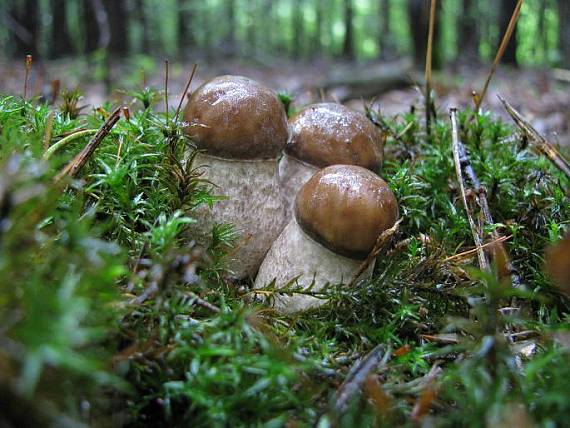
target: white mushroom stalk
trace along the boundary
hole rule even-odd
[[[284,107],[274,92],[254,81],[240,76],[221,76],[206,83],[194,92],[185,109],[185,119],[188,123],[186,131],[198,148],[203,151],[196,156],[195,165],[202,168],[204,178],[213,184],[212,193],[225,197],[211,207],[202,206],[191,214],[198,220],[193,232],[198,242],[209,246],[213,224],[232,224],[238,234],[236,248],[230,251],[228,266],[233,280],[253,278],[268,249],[283,227],[285,212],[277,181],[277,158],[288,138],[288,126]]]
[[[227,267],[233,279],[253,278],[270,246],[283,228],[285,208],[279,194],[279,188],[276,176],[276,160],[247,160],[235,161],[200,153],[195,156],[194,165],[201,168],[204,173],[201,177],[216,185],[211,192],[225,199],[215,202],[212,207],[202,206],[192,213],[198,222],[195,228],[196,237],[200,242],[207,243],[211,241],[211,230],[215,224],[232,224],[238,236],[235,247],[229,251]]]
[[[281,234],[273,244],[266,258],[260,269],[255,282],[255,288],[261,288],[271,284],[274,280],[278,289],[290,284],[290,289],[301,288],[306,289],[312,286],[311,292],[319,292],[328,284],[332,285],[349,283],[362,264],[362,260],[352,259],[335,253],[317,242],[305,233],[293,217]],[[281,295],[276,293],[271,304],[281,313],[293,313],[322,305],[325,301],[316,297],[303,294]],[[363,278],[369,277],[375,264],[371,264],[363,274]],[[299,277],[294,283],[290,282]]]
[[[328,284],[348,284],[358,271],[366,256],[372,251],[379,235],[394,225],[398,216],[397,200],[384,181],[369,170],[357,166],[335,165],[321,170],[303,185],[296,198],[294,216],[271,247],[259,270],[254,286],[257,290],[266,287],[274,281],[277,288],[282,288],[296,281],[292,288],[311,288],[312,292],[321,290]],[[276,293],[272,303],[277,310],[287,314],[324,304],[325,300],[301,293],[289,295],[285,289],[283,294]],[[370,277],[373,268],[372,264],[363,274],[362,278]]]

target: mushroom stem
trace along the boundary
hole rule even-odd
[[[259,270],[254,286],[255,289],[263,288],[275,280],[276,287],[281,288],[292,280],[298,277],[296,284],[306,289],[314,283],[311,291],[319,291],[328,284],[348,283],[361,266],[362,261],[349,258],[336,254],[315,241],[303,232],[294,216],[271,247]],[[325,304],[325,300],[302,294],[276,295],[273,305],[279,311],[285,313],[292,313]],[[373,262],[363,274],[362,278],[370,277],[373,269]]]
[[[286,211],[285,219],[290,219],[293,214],[294,201],[297,194],[300,189],[318,170],[318,168],[298,160],[284,153],[279,162],[278,169],[278,180]]]
[[[226,198],[214,203],[213,207],[201,206],[194,211],[193,215],[198,221],[194,228],[197,240],[208,246],[211,242],[211,231],[214,224],[225,223],[232,224],[239,235],[235,250],[230,253],[227,266],[233,279],[253,278],[269,247],[282,230],[284,219],[283,203],[280,196],[276,175],[276,160],[231,160],[200,153],[195,158],[195,166],[201,168],[204,173],[202,177],[215,185],[211,192],[216,195],[221,195]]]

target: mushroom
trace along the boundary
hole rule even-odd
[[[287,219],[291,218],[294,198],[300,188],[318,169],[335,164],[354,165],[377,171],[382,164],[384,140],[383,135],[365,115],[340,104],[332,103],[321,103],[308,106],[295,115],[290,121],[291,135],[279,164],[279,182],[288,212]]]
[[[334,165],[318,171],[302,186],[296,197],[293,217],[269,250],[260,268],[254,286],[257,290],[275,281],[275,287],[280,288],[294,280],[303,288],[313,285],[312,291],[318,291],[328,284],[338,284],[350,281],[374,246],[380,234],[394,225],[398,216],[397,201],[385,181],[369,170],[358,166],[344,165]],[[279,311],[289,313],[320,305],[325,302],[312,296],[298,294],[291,296],[279,295],[275,297],[274,305]],[[372,264],[364,274],[370,276],[373,268]]]
[[[286,114],[283,105],[273,91],[246,77],[226,75],[215,78],[205,83],[192,94],[185,109],[184,116],[187,123],[185,130],[200,151],[195,158],[195,165],[203,169],[203,177],[215,186],[214,192],[220,192],[225,198],[210,207],[199,207],[193,215],[198,221],[194,230],[196,239],[207,246],[211,240],[211,231],[214,224],[232,224],[240,236],[236,248],[228,261],[228,267],[233,279],[253,278],[268,249],[283,228],[285,212],[277,181],[277,159],[288,138],[288,127]]]

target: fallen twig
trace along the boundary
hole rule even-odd
[[[439,366],[440,362],[435,362],[428,373],[422,377],[417,378],[411,381],[405,383],[389,384],[385,384],[385,388],[392,394],[419,394],[424,391],[427,386],[431,384],[443,373],[443,369]]]
[[[362,274],[370,265],[397,231],[402,220],[401,219],[396,222],[392,228],[388,229],[383,232],[378,237],[375,245],[373,249],[366,258],[360,266],[358,270],[354,275],[352,279],[349,284],[349,288],[353,287],[356,283]]]
[[[347,377],[338,390],[336,396],[335,409],[340,412],[344,411],[352,398],[359,391],[370,373],[379,366],[387,363],[391,357],[391,353],[389,349],[387,351],[384,345],[378,345],[361,360],[352,367]]]
[[[190,297],[195,303],[197,305],[214,313],[218,313],[222,310],[221,309],[214,305],[201,298],[193,292],[188,293]]]
[[[390,256],[394,255],[407,248],[414,240],[420,243],[421,245],[426,246],[430,245],[432,242],[432,238],[429,236],[421,233],[416,237],[410,237],[396,243],[393,248],[388,251],[387,255]]]
[[[516,110],[499,94],[498,97],[515,123],[524,133],[529,139],[533,145],[539,152],[545,156],[561,171],[570,179],[570,165],[566,159],[558,152],[554,146],[550,143]]]
[[[477,252],[477,248],[473,248],[475,249],[468,250],[461,253],[456,254],[452,256],[447,257],[442,261],[446,262],[459,259],[460,260],[470,256],[471,255]],[[486,243],[481,246],[481,248],[485,248],[494,245],[498,243],[501,243],[511,238],[513,236],[511,235],[507,236],[502,236],[490,242]]]
[[[75,177],[102,141],[109,133],[120,118],[121,108],[119,107],[113,111],[109,117],[85,147],[75,157],[72,161],[71,161],[55,176],[54,181],[58,182],[66,176]]]
[[[493,242],[490,249],[494,260],[501,259],[504,263],[505,272],[498,272],[500,278],[511,275],[512,285],[517,288],[521,286],[521,280],[506,251],[501,239],[501,236],[496,229],[491,229],[491,235]],[[465,170],[470,180],[473,187],[476,191],[478,196],[478,201],[483,217],[484,224],[493,225],[494,221],[490,210],[486,196],[487,192],[485,187],[481,184],[470,163],[469,158],[463,146],[459,147],[463,152],[464,159],[466,159]]]
[[[457,122],[457,111],[451,111],[454,145],[454,153],[457,152],[459,161],[459,166],[466,174],[473,188],[477,195],[477,201],[481,209],[481,221],[483,225],[493,225],[494,221],[489,206],[486,196],[487,192],[486,188],[482,185],[472,166],[466,150],[459,138],[459,126]],[[522,287],[522,281],[517,271],[512,263],[506,250],[503,244],[504,239],[496,229],[491,229],[491,236],[493,241],[480,247],[481,251],[485,246],[490,246],[492,256],[495,261],[501,260],[501,263],[496,263],[498,268],[502,270],[498,272],[500,279],[510,275],[512,284],[516,288]]]
[[[436,334],[434,335],[420,334],[419,337],[427,341],[432,343],[436,343],[448,345],[453,344],[459,344],[459,337],[455,332],[450,334]]]
[[[458,120],[457,119],[457,109],[453,108],[450,111],[452,127],[452,144],[456,173],[460,188],[461,195],[468,220],[476,247],[480,268],[483,270],[489,270],[489,266],[488,261],[482,247],[482,242],[476,225],[473,219],[472,213],[467,199],[463,174],[462,161],[465,162],[465,151],[461,149],[462,145],[460,141]]]

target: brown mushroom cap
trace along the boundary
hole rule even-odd
[[[291,137],[284,151],[299,160],[318,167],[323,167],[336,164],[356,165],[375,170],[382,164],[384,139],[382,134],[365,115],[340,104],[330,103],[321,103],[308,106],[290,119],[291,131]]]
[[[199,149],[205,150],[208,154],[230,159],[275,159],[288,140],[288,130],[286,113],[282,104],[274,92],[255,81],[242,76],[227,75],[214,78],[200,86],[192,95],[185,109],[184,118],[187,123],[186,132],[193,140]]]
[[[351,258],[364,259],[373,248],[379,235],[394,225],[398,216],[398,207],[396,199],[386,182],[372,172],[362,167],[345,165],[335,165],[320,170],[302,187],[296,197],[295,208],[296,219],[302,230],[318,242],[335,253]]]

